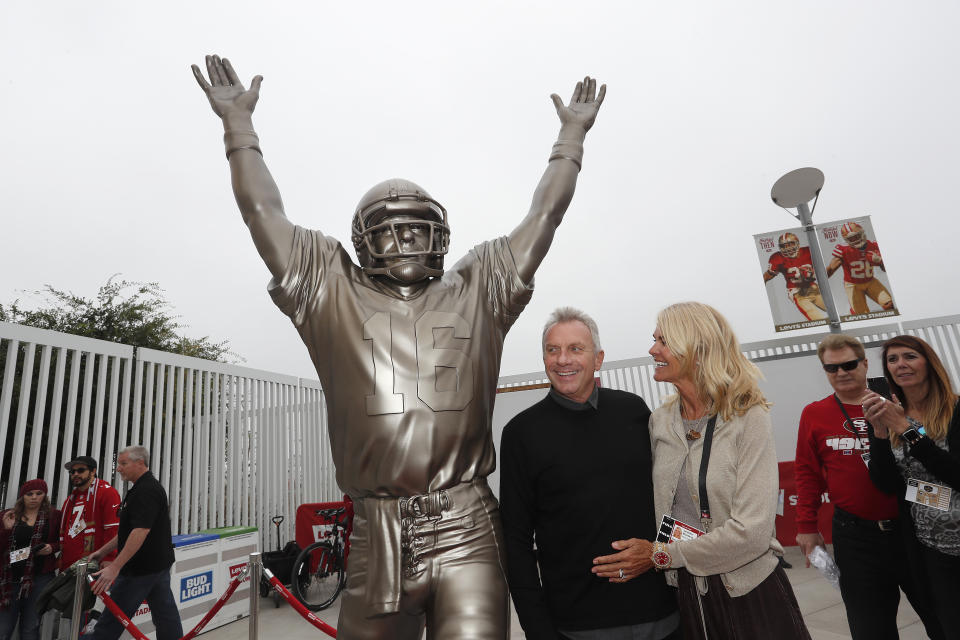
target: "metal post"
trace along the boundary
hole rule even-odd
[[[76,573],[74,599],[73,603],[70,640],[77,640],[81,627],[83,596],[86,588],[87,560],[82,559],[74,564]]]
[[[833,298],[830,291],[830,287],[826,272],[826,268],[820,251],[818,238],[812,220],[811,212],[807,203],[801,203],[796,206],[800,221],[805,231],[813,265],[821,295],[825,305],[829,321],[829,326],[831,333],[841,333],[841,325],[838,312]]]
[[[260,597],[259,592],[262,573],[261,555],[258,551],[250,554],[249,559],[250,593],[249,630],[249,640],[258,640],[259,634],[259,603]]]

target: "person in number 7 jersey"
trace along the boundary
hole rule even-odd
[[[842,225],[840,230],[841,236],[846,244],[837,244],[834,248],[831,261],[826,268],[828,279],[842,264],[844,285],[850,305],[851,314],[855,315],[868,314],[869,310],[866,298],[868,297],[885,310],[894,309],[893,300],[888,290],[874,275],[874,268],[886,269],[877,242],[867,240],[865,232],[861,225],[851,221]]]
[[[64,571],[77,561],[91,553],[117,536],[121,498],[116,488],[104,479],[98,477],[97,460],[90,456],[80,455],[64,463],[71,489],[61,508],[60,536],[61,554],[59,561],[60,570]],[[63,637],[69,635],[71,620],[61,617],[60,632]],[[106,567],[116,558],[117,552],[113,551],[102,558],[99,566]],[[99,613],[85,612],[80,628],[86,627],[91,615],[98,617]]]
[[[97,477],[97,461],[89,456],[79,456],[63,464],[69,475],[71,492],[65,500],[61,509],[62,515],[60,534],[61,549],[60,566],[61,571],[65,570],[78,560],[90,554],[117,535],[119,519],[118,515],[121,499],[117,490],[105,480]],[[113,552],[104,556],[100,566],[108,566],[118,554]]]
[[[273,277],[268,291],[279,308],[291,318],[308,349],[325,393],[332,453],[339,485],[355,502],[355,517],[350,559],[338,627],[339,638],[419,638],[425,625],[431,638],[508,638],[510,624],[498,506],[485,481],[496,461],[491,432],[491,420],[504,337],[531,297],[534,273],[545,256],[575,190],[586,132],[592,127],[606,90],[589,77],[578,83],[568,104],[552,96],[562,126],[528,213],[509,235],[479,244],[445,272],[450,230],[446,209],[423,188],[408,180],[392,179],[377,184],[361,198],[353,217],[351,238],[360,266],[355,265],[339,242],[321,232],[294,225],[286,217],[277,186],[267,169],[251,119],[263,78],[256,76],[247,90],[226,58],[206,57],[207,77],[194,65],[194,75],[222,123],[235,196],[256,247]]]

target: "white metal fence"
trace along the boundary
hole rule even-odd
[[[908,334],[918,336],[929,342],[941,357],[951,377],[955,389],[960,390],[960,314],[934,318],[858,328],[845,326],[844,332],[857,337],[868,347],[879,346],[884,341],[898,334]],[[652,409],[658,407],[666,396],[674,393],[672,385],[654,381],[653,374],[655,367],[651,357],[605,362],[599,373],[603,387],[626,390],[641,395]],[[817,333],[758,342],[741,344],[742,351],[751,360],[758,363],[771,360],[778,360],[815,354],[818,344],[829,333]],[[542,370],[531,373],[502,377],[497,388],[501,391],[549,383],[544,373]],[[878,370],[871,375],[882,375]]]
[[[295,509],[299,504],[340,499],[329,448],[324,396],[317,381],[0,322],[0,478],[6,483],[1,497],[5,506],[13,504],[18,486],[27,479],[41,476],[50,484],[52,501],[62,502],[68,491],[68,478],[61,464],[76,455],[91,455],[99,461],[101,475],[122,488],[114,466],[117,451],[130,444],[142,444],[151,450],[151,468],[169,492],[174,533],[187,533],[206,528],[237,525],[258,526],[264,549],[274,545],[272,515],[286,515],[280,540],[292,540]],[[960,388],[960,315],[847,330],[871,347],[898,333],[918,335],[932,344],[944,361],[956,388]],[[637,392],[655,409],[673,387],[654,381],[651,357],[606,362],[600,373],[603,386]],[[743,344],[743,352],[757,363],[812,355],[824,333]],[[500,390],[547,383],[542,370],[534,373],[500,378]]]
[[[18,487],[26,479],[42,477],[47,480],[53,498],[64,496],[68,480],[61,465],[74,452],[102,451],[112,456],[117,444],[115,427],[122,422],[122,433],[126,432],[130,379],[129,374],[134,352],[132,347],[13,324],[0,323],[0,357],[4,359],[0,384],[0,458],[3,462],[2,478],[6,482],[3,503],[8,506],[15,500]],[[104,442],[104,430],[109,434]]]
[[[274,544],[273,514],[287,516],[280,532],[282,541],[292,539],[295,509],[301,503],[340,499],[329,451],[323,395],[318,382],[274,373],[0,322],[0,476],[6,484],[2,497],[5,505],[12,505],[21,482],[38,476],[47,480],[55,504],[66,497],[69,479],[61,463],[77,455],[91,455],[99,461],[99,474],[123,490],[121,478],[114,473],[116,452],[130,444],[141,444],[151,450],[151,469],[169,492],[173,533],[185,533],[207,528],[238,525],[259,527],[264,549]]]

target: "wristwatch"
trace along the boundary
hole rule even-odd
[[[905,431],[901,434],[901,438],[905,441],[912,446],[917,444],[924,436],[920,433],[916,429],[911,427]]]
[[[651,556],[651,560],[657,570],[664,570],[669,568],[672,563],[672,557],[667,549],[667,544],[659,541],[654,543],[653,552]]]
[[[912,446],[918,442],[926,435],[924,425],[920,422],[911,417],[907,416],[908,428],[905,432],[901,434],[901,438],[907,442]]]

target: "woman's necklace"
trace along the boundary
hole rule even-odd
[[[712,402],[705,407],[702,415],[697,420],[695,426],[689,429],[685,435],[686,439],[689,441],[694,441],[700,439],[702,436],[703,426],[710,416],[710,410],[712,407]],[[681,418],[683,411],[683,406],[681,401]]]
[[[704,422],[708,417],[706,413],[699,418],[695,426],[695,427],[689,429],[685,435],[686,439],[689,441],[693,441],[701,438],[702,429]]]

